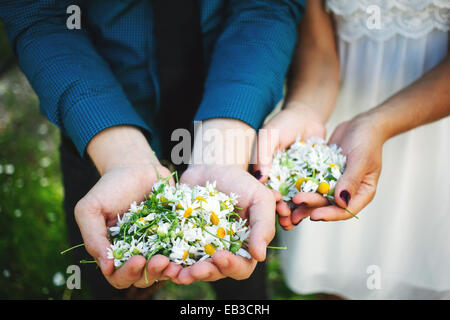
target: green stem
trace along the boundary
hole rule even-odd
[[[326,196],[330,203],[332,203],[332,204],[337,206],[337,204],[333,196],[332,195],[328,195]],[[352,215],[354,218],[359,219],[359,217],[357,216],[349,210],[346,208],[341,208],[343,209],[348,213]]]
[[[83,243],[76,245],[61,252],[59,253],[62,255],[68,252],[69,251],[70,251],[79,247],[85,246],[84,245],[84,243]]]
[[[80,260],[79,262],[82,264],[97,263],[97,261],[95,260]]]
[[[267,246],[267,248],[272,249],[283,250],[287,250],[287,247],[281,247],[271,246]]]

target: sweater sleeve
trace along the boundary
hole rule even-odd
[[[150,130],[136,112],[126,96],[121,86],[110,69],[109,65],[97,52],[88,34],[82,25],[80,30],[70,30],[66,25],[67,18],[71,15],[66,12],[69,6],[77,3],[77,1],[56,0],[34,1],[22,1],[12,0],[0,2],[0,18],[3,22],[14,51],[18,58],[19,65],[29,81],[39,98],[41,111],[72,139],[80,154],[84,155],[87,144],[97,133],[106,128],[117,125],[133,125],[148,131]]]
[[[259,128],[266,117],[282,97],[284,80],[288,69],[297,38],[297,25],[303,13],[304,1],[262,0],[232,0],[228,6],[228,15],[222,32],[215,45],[205,85],[204,95],[195,118],[196,121],[214,118],[234,118],[245,122],[255,129]]]

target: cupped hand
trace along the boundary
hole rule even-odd
[[[303,104],[295,103],[288,103],[285,108],[278,113],[271,119],[259,130],[257,138],[257,157],[256,162],[253,166],[255,177],[262,182],[265,183],[267,180],[271,169],[273,157],[277,151],[287,149],[290,145],[294,143],[297,138],[304,140],[314,137],[325,138],[326,130],[322,120],[318,114],[311,108]]]
[[[347,158],[347,162],[345,170],[343,174],[339,179],[336,185],[334,198],[337,205],[330,205],[320,194],[300,193],[294,196],[292,200],[294,204],[301,205],[294,210],[291,217],[291,222],[295,225],[308,216],[314,221],[332,221],[349,219],[354,216],[344,209],[345,208],[353,214],[359,213],[364,207],[368,205],[375,195],[378,181],[380,175],[382,162],[382,148],[386,139],[383,133],[379,129],[374,118],[370,115],[362,114],[349,121],[342,123],[336,127],[329,141],[330,144],[336,144],[340,146]]]
[[[258,134],[257,141],[257,162],[253,167],[255,177],[264,184],[267,181],[272,164],[273,157],[277,151],[288,149],[298,137],[302,140],[307,140],[314,137],[325,138],[326,130],[321,117],[310,107],[302,103],[291,102],[286,105],[286,107],[265,124]],[[287,203],[282,200],[278,191],[272,191],[277,202],[276,207],[279,223],[285,230],[289,230],[295,227],[291,220],[291,210]]]
[[[106,228],[114,225],[117,221],[117,215],[128,210],[132,202],[140,202],[150,193],[154,183],[158,181],[156,170],[164,177],[170,176],[169,170],[161,166],[155,168],[151,165],[135,165],[113,168],[105,172],[97,183],[77,204],[75,208],[75,217],[83,238],[86,250],[98,263],[104,276],[111,285],[119,289],[129,288],[132,284],[137,287],[148,287],[156,280],[163,280],[176,277],[181,269],[179,265],[169,261],[167,257],[160,255],[154,256],[147,262],[144,256],[134,256],[118,269],[114,270],[113,259],[108,259],[107,249],[110,245]],[[146,269],[147,277],[143,274]]]
[[[211,182],[216,181],[216,186],[219,191],[226,193],[235,192],[238,196],[238,206],[243,209],[238,212],[242,218],[248,219],[250,230],[248,250],[252,257],[250,260],[225,250],[215,252],[211,258],[194,264],[181,270],[174,282],[184,284],[189,284],[197,280],[206,281],[215,281],[227,277],[239,280],[248,278],[256,267],[257,261],[265,260],[267,246],[275,235],[275,201],[272,193],[259,182],[250,174],[238,166],[199,165],[191,167],[182,174],[180,182],[192,185],[205,185],[207,181]]]

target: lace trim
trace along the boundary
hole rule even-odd
[[[334,13],[338,15],[349,15],[353,13],[358,9],[364,11],[370,6],[374,5],[379,7],[383,13],[390,10],[394,8],[405,11],[421,11],[428,7],[432,5],[439,8],[443,8],[450,9],[450,0],[326,0],[327,7]]]
[[[430,0],[426,1],[410,0],[361,0],[357,1],[331,0],[327,0],[327,7],[334,15],[337,27],[337,32],[340,38],[346,41],[354,41],[363,36],[367,36],[378,41],[385,41],[398,34],[405,37],[417,39],[427,35],[432,30],[437,29],[446,32],[450,31],[450,0]],[[374,5],[380,7],[380,24],[376,26],[373,22],[374,12],[367,9],[368,7]]]

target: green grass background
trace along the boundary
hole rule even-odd
[[[16,65],[0,22],[0,71],[8,69],[0,75],[0,255],[0,299],[87,299],[91,297],[87,288],[70,292],[64,289],[66,285],[53,281],[58,278],[67,278],[66,269],[72,262],[69,256],[63,256],[58,253],[68,247],[67,235],[62,203],[63,191],[61,181],[58,150],[59,140],[58,128],[47,121],[39,111],[38,100],[24,76]],[[156,299],[214,299],[214,292],[209,284],[200,282],[189,286],[183,286],[167,283],[156,295]],[[275,299],[309,299],[315,296],[297,296],[285,286],[280,268],[280,264],[275,251],[270,251],[268,258],[268,273],[270,298]]]

